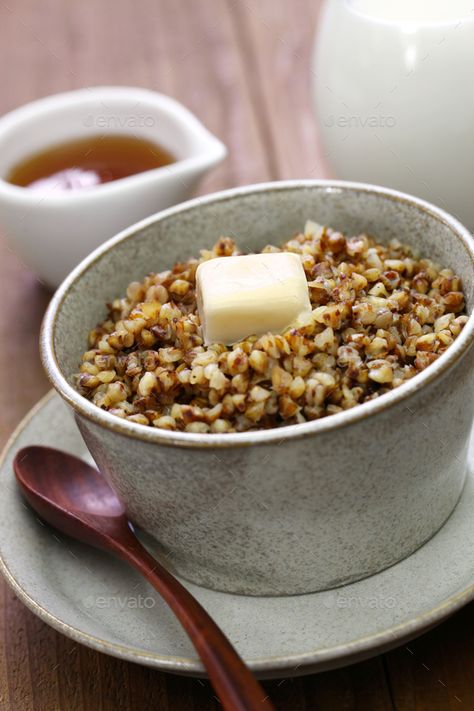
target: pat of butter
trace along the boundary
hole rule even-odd
[[[294,324],[301,315],[311,312],[311,307],[306,276],[298,253],[280,252],[216,258],[201,263],[196,271],[197,301],[205,344],[220,342],[230,345],[252,335],[261,335],[268,332],[279,333]]]

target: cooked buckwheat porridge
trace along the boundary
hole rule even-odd
[[[170,270],[149,274],[140,282],[131,282],[124,296],[107,305],[108,317],[90,332],[88,350],[84,353],[77,378],[77,389],[97,406],[131,422],[164,429],[200,433],[224,433],[269,428],[309,421],[335,414],[387,393],[429,366],[449,347],[467,322],[461,279],[452,271],[414,253],[413,249],[394,240],[385,246],[366,234],[351,237],[309,221],[304,230],[279,247],[268,245],[261,252],[295,252],[301,256],[313,309],[298,326],[280,334],[253,335],[229,347],[219,342],[204,346],[196,301],[195,274],[200,261],[241,254],[231,238],[221,237],[211,250],[202,250],[200,257],[176,264]]]

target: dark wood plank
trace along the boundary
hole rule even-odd
[[[268,689],[272,697],[278,704],[278,708],[283,710],[300,711],[331,711],[335,710],[368,711],[392,711],[393,707],[385,677],[382,658],[377,658],[334,671],[297,679],[284,679],[269,683]]]
[[[386,655],[390,681],[394,700],[398,711],[449,711],[474,708],[474,604],[472,603],[442,625],[420,637]]]

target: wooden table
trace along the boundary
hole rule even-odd
[[[319,6],[318,0],[103,0],[77,2],[65,0],[0,0],[1,113],[41,96],[68,89],[111,83],[142,86],[162,91],[184,102],[228,145],[230,157],[202,183],[201,192],[271,179],[328,176],[318,141],[309,99],[309,58]],[[152,671],[81,647],[54,631],[28,611],[1,581],[0,710],[11,711],[111,711],[157,709],[161,711],[211,711],[220,707],[207,683]],[[474,605],[470,605],[437,629],[392,652],[348,668],[301,679],[289,679],[266,684],[278,709],[290,711],[396,709],[403,711],[474,709]],[[37,344],[39,325],[49,295],[0,239],[0,437],[2,444],[18,421],[48,388],[39,362]]]

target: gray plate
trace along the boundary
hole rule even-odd
[[[331,591],[290,597],[256,598],[219,593],[186,583],[188,587],[221,626],[252,669],[262,678],[296,675],[332,668],[360,660],[400,644],[441,621],[474,597],[474,448],[471,444],[470,474],[462,497],[453,514],[436,536],[406,560],[368,579]],[[7,445],[0,463],[2,494],[0,498],[0,567],[9,584],[25,604],[48,624],[77,641],[106,653],[167,671],[202,676],[202,667],[190,643],[158,595],[133,571],[117,560],[59,535],[43,524],[25,507],[17,491],[12,472],[12,459],[19,448],[32,444],[52,445],[85,458],[89,458],[71,415],[56,395],[51,393],[36,406],[19,426]]]

